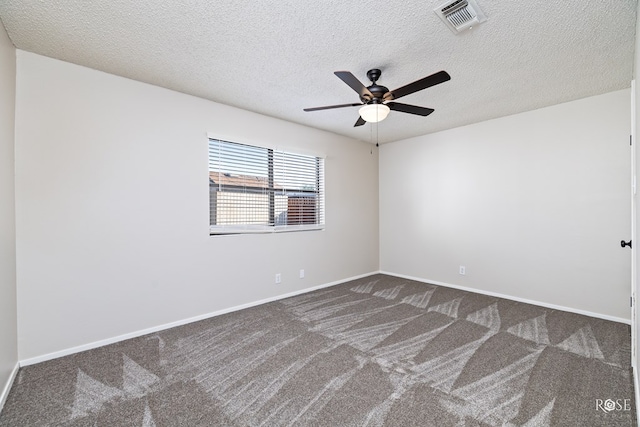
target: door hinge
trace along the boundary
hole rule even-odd
[[[629,141],[630,143],[630,147],[632,144],[632,135],[630,135]]]
[[[630,300],[630,307],[633,307],[633,298],[631,295]]]

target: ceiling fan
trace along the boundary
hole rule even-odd
[[[381,75],[381,69],[372,69],[367,72],[367,76],[372,83],[369,87],[365,87],[350,71],[337,71],[333,73],[359,94],[361,103],[343,104],[310,108],[304,108],[305,112],[339,108],[361,106],[359,110],[360,116],[353,127],[361,126],[368,122],[377,122],[385,119],[391,110],[423,116],[433,113],[434,109],[401,103],[392,102],[396,99],[447,81],[451,79],[450,75],[445,71],[440,71],[416,81],[391,91],[387,88],[376,83]]]

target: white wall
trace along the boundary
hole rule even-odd
[[[19,357],[24,360],[291,292],[378,271],[378,152],[364,143],[18,50],[18,68],[16,118],[16,185]],[[258,235],[208,236],[207,131],[238,142],[258,142],[284,149],[326,155],[326,231]],[[282,273],[282,284],[274,285],[274,273]],[[304,267],[307,277],[298,279],[298,270]]]
[[[2,392],[8,383],[17,364],[18,358],[17,348],[16,283],[15,217],[14,176],[14,133],[15,111],[16,59],[16,50],[9,39],[2,23],[0,21],[0,410],[6,394]]]
[[[619,241],[630,237],[630,155],[629,140],[630,116],[629,89],[384,145],[380,150],[380,263],[382,271],[470,288],[629,320],[630,251],[621,249]],[[459,275],[459,265],[466,266],[466,276]]]
[[[640,4],[638,2],[636,18],[636,30],[634,72],[635,86],[635,93],[631,96],[635,96],[635,103],[636,107],[635,116],[635,149],[636,159],[635,157],[636,177],[640,168],[640,150],[638,147],[638,139],[640,136],[640,88],[637,87],[640,83],[638,70],[640,69],[640,20],[637,19],[640,14]],[[637,372],[640,365],[640,356],[637,351],[638,343],[640,340],[640,328],[638,324],[638,300],[640,297],[640,274],[637,273],[637,269],[640,264],[640,251],[637,246],[634,251],[636,255],[636,284],[634,282],[636,303],[634,308],[636,314],[634,327],[632,330],[635,334],[635,342],[636,346],[635,363],[636,399],[636,403],[640,403],[640,390],[638,390],[638,377]],[[637,227],[640,226],[640,202],[637,190],[635,199],[636,203],[636,225],[636,234],[634,237],[636,243],[638,236]],[[640,412],[637,419],[640,421]]]

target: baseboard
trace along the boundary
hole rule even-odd
[[[370,276],[379,272],[372,272],[316,286],[248,303],[189,318],[153,327],[82,345],[19,361],[19,366],[27,366],[47,361],[89,350],[107,345],[153,333],[214,317],[240,310],[295,296],[317,290],[333,286],[346,282]]]
[[[8,380],[4,387],[0,396],[0,413],[1,413],[10,391],[17,374],[20,367],[20,363],[16,363],[16,364],[10,375]]]
[[[452,284],[431,280],[410,276],[385,271],[381,271],[379,273],[406,279],[440,286],[457,289],[474,293],[497,297],[510,300],[544,307],[573,313],[630,325],[631,323],[630,319],[626,319],[587,311],[543,302],[489,291]]]

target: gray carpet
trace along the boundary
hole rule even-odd
[[[630,326],[545,308],[382,275],[375,275],[326,289],[236,312],[20,369],[0,418],[0,426],[403,426],[631,426],[636,424],[630,359]]]

